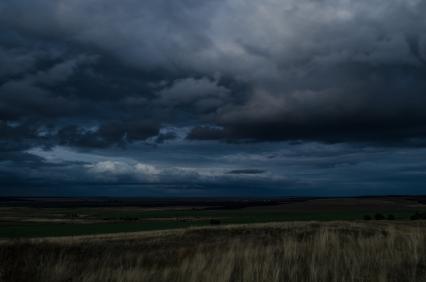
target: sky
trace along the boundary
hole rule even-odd
[[[0,5],[0,196],[245,197],[426,194],[426,3],[421,0],[185,0],[1,0]]]

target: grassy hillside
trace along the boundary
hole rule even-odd
[[[63,238],[3,241],[0,245],[0,281],[192,281],[426,281],[426,226],[422,221],[410,222],[392,221],[340,222],[303,222],[259,224],[196,228],[176,230]]]

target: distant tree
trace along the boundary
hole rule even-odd
[[[415,220],[426,219],[426,213],[424,212],[418,213],[420,212],[417,212],[409,218],[412,220]]]
[[[373,218],[369,215],[364,215],[363,219],[366,220],[370,220]]]
[[[395,220],[395,216],[393,214],[389,214],[387,217],[388,220]]]
[[[380,213],[376,213],[374,217],[376,221],[377,220],[384,220],[385,218],[385,216],[384,215]]]

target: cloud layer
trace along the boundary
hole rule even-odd
[[[37,0],[30,3],[23,1],[3,1],[0,7],[1,22],[5,32],[1,39],[0,59],[3,64],[0,107],[2,120],[43,119],[43,123],[59,119],[87,119],[99,124],[106,119],[153,120],[157,123],[215,124],[224,128],[224,135],[228,139],[284,140],[291,139],[375,139],[424,137],[426,118],[422,106],[425,101],[426,39],[424,35],[426,4],[421,1],[381,0],[356,2],[336,0],[312,1],[282,1],[266,0],[258,2],[228,0],[214,1],[139,1],[127,0],[119,2],[106,0],[56,2]],[[208,137],[192,134],[202,140]]]
[[[107,155],[118,148],[132,150],[141,143],[158,148],[170,143],[197,147],[198,141],[210,142],[212,151],[224,141],[230,146],[250,142],[311,142],[357,144],[369,144],[375,147],[424,147],[426,143],[426,34],[426,2],[421,0],[283,0],[221,0],[215,1],[199,0],[153,1],[74,0],[64,1],[34,0],[3,0],[0,4],[0,143],[3,162],[38,162],[26,152],[32,148],[52,149],[59,145],[78,151],[103,150]],[[222,177],[263,176],[263,169],[246,167],[240,164],[227,170]],[[12,176],[8,169],[4,177],[8,179]],[[95,164],[91,164],[93,172],[99,169]]]

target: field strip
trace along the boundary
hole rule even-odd
[[[31,238],[15,238],[11,239],[5,238],[0,239],[0,244],[8,244],[21,241],[35,243],[49,242],[56,243],[78,243],[103,240],[111,241],[122,240],[133,240],[159,238],[166,236],[178,236],[183,235],[187,232],[199,230],[227,230],[247,228],[273,228],[286,229],[307,226],[317,226],[322,228],[326,227],[331,228],[335,227],[342,223],[342,221],[331,221],[327,222],[315,221],[294,221],[290,222],[276,222],[260,223],[238,224],[230,224],[219,226],[212,226],[190,227],[173,229],[159,230],[153,230],[130,232],[123,232],[87,235],[54,236]],[[388,227],[397,228],[403,232],[406,227],[424,229],[426,228],[426,222],[398,221],[382,221],[380,222],[375,222],[375,228],[379,229],[390,228]],[[350,223],[350,226],[357,227],[366,227],[371,225],[364,221],[355,221]]]
[[[245,228],[245,227],[256,228],[275,227],[282,228],[286,228],[307,225],[317,223],[317,221],[295,221],[293,222],[279,222],[257,223],[233,224],[228,224],[220,226],[208,226],[192,227],[158,230],[153,230],[130,232],[123,232],[87,235],[54,236],[50,237],[24,238],[11,239],[5,238],[0,239],[0,243],[8,243],[16,241],[37,242],[57,242],[64,243],[62,242],[76,243],[101,240],[121,240],[150,238],[155,237],[171,235],[182,235],[186,232],[196,230],[212,230],[216,229],[221,230]]]

